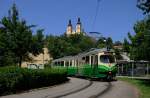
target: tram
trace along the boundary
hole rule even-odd
[[[102,48],[104,49],[92,49],[89,51],[82,53],[77,54],[79,55],[72,56],[68,56],[53,60],[52,62],[52,66],[57,66],[61,67],[66,68],[68,76],[82,76],[92,78],[102,78],[106,79],[111,80],[114,78],[115,78],[117,70],[116,61],[113,50],[109,50],[106,48]]]

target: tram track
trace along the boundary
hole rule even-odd
[[[89,98],[98,98],[103,95],[107,93],[107,92],[111,90],[112,86],[111,82],[108,82],[108,84],[106,88],[102,91],[95,95],[90,96]]]
[[[90,87],[91,85],[92,87],[93,81],[89,80],[89,84],[79,89],[66,93],[56,96],[52,97],[53,98],[59,98],[67,96],[73,94],[77,93]],[[49,95],[44,97],[42,98],[51,98]]]
[[[88,80],[90,81],[89,85],[88,85],[83,88],[79,89],[75,91],[74,91],[64,94],[58,96],[52,97],[55,98],[59,98],[63,97],[64,98],[66,96],[72,95],[73,94],[80,93],[80,92],[85,90],[92,86],[93,84],[94,86],[94,81],[92,80]],[[104,90],[100,92],[95,95],[93,95],[87,98],[98,98],[105,94],[109,91],[111,90],[112,86],[111,82],[106,82],[109,84],[107,84],[105,89]],[[48,98],[48,97],[47,96],[47,98]]]
[[[89,85],[86,86],[80,89],[70,92],[60,95],[53,97],[54,98],[59,98],[63,97],[64,98],[66,96],[72,95],[73,94],[80,93],[80,92],[85,90],[92,86],[93,84],[94,86],[94,81],[92,80],[88,80],[90,81]],[[112,86],[111,82],[106,82],[109,84],[107,84],[105,89],[102,91],[96,94],[89,97],[87,98],[98,98],[105,94],[109,91],[111,90]],[[47,98],[49,98],[48,96]]]

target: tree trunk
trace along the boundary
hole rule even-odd
[[[19,67],[21,67],[22,61],[22,56],[20,56],[19,59]]]

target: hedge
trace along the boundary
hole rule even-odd
[[[3,67],[5,68],[0,68],[0,95],[4,95],[12,93],[16,93],[24,90],[28,90],[33,88],[37,88],[47,86],[49,86],[61,83],[67,81],[67,74],[65,69],[61,69],[55,68],[56,69],[51,68],[43,69],[30,69],[15,67]]]

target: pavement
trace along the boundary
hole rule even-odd
[[[0,97],[1,98],[138,98],[139,92],[136,88],[129,84],[125,82],[119,81],[108,82],[96,81],[91,81],[83,79],[75,78],[70,78],[70,81],[66,83],[60,85],[44,88],[40,89],[32,90],[31,91],[18,94],[9,95]]]
[[[119,81],[115,81],[110,83],[106,82],[102,82],[94,81],[92,85],[86,89],[77,93],[72,94],[67,96],[61,97],[64,98],[138,98],[139,96],[139,92],[136,88],[129,84],[125,82]]]
[[[111,86],[112,85],[110,90],[108,91],[107,92],[107,93],[103,95],[98,97],[99,98],[139,98],[139,93],[140,93],[138,89],[132,85],[126,82],[121,81],[117,81],[115,82],[111,82]]]

